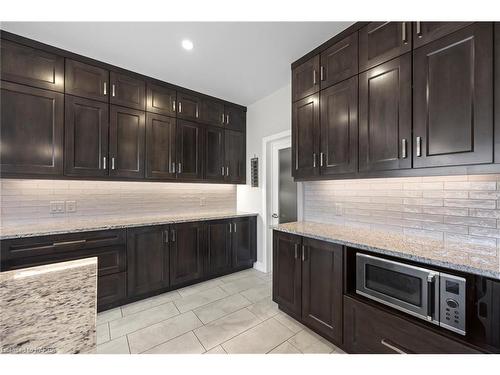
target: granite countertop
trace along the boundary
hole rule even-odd
[[[240,217],[256,216],[256,213],[251,213],[235,211],[216,212],[196,214],[174,215],[129,216],[121,217],[91,219],[52,223],[49,221],[42,224],[16,225],[11,225],[0,227],[0,240],[41,236],[99,230],[117,229],[140,226],[172,224],[186,222],[212,220],[233,218]]]
[[[337,225],[312,222],[294,222],[274,226],[275,230],[309,237],[329,242],[336,243],[378,253],[384,254],[459,271],[500,279],[500,261],[497,249],[485,248],[484,246],[464,243],[449,243],[426,238],[382,231],[378,231],[345,225]]]
[[[81,353],[89,353],[95,350],[96,344],[96,322],[97,310],[96,306],[97,290],[97,257],[3,272],[0,273],[0,353],[6,354]]]

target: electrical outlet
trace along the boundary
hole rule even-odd
[[[205,206],[206,204],[206,199],[205,197],[201,197],[199,201],[200,202],[200,206]]]
[[[63,201],[51,201],[50,204],[50,213],[55,214],[61,214],[65,212],[65,202]]]
[[[335,203],[335,215],[338,216],[342,216],[343,214],[343,207],[341,203]]]
[[[76,202],[77,201],[66,201],[66,212],[71,213],[73,213],[77,211]]]

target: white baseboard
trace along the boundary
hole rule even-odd
[[[263,262],[255,262],[253,266],[253,268],[259,271],[264,272],[266,273],[267,271]]]

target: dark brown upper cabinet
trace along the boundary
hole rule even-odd
[[[145,170],[146,178],[157,179],[176,179],[176,119],[171,117],[150,113],[146,113],[146,163]]]
[[[109,153],[110,159],[110,175],[115,177],[140,178],[144,178],[145,120],[145,112],[112,105],[110,109]]]
[[[343,320],[343,265],[342,246],[304,237],[302,240],[303,247],[302,264],[302,319],[311,327],[317,330],[337,343],[342,343]]]
[[[427,167],[455,165],[489,163],[493,162],[493,71],[492,62],[493,52],[492,25],[488,23],[476,23],[415,50],[413,61],[414,77],[413,121],[414,127],[414,167]]]
[[[411,168],[411,149],[410,145],[412,128],[411,123],[411,54],[406,54],[363,73],[359,77],[359,171],[378,171]]]
[[[320,58],[318,54],[292,70],[292,95],[293,101],[297,101],[318,92],[320,88],[320,79],[319,75],[320,65]]]
[[[230,220],[216,220],[207,222],[207,240],[208,262],[207,268],[210,275],[229,272],[232,268],[232,251],[231,236],[232,224]]]
[[[178,120],[176,130],[176,150],[177,170],[176,168],[177,177],[189,180],[203,179],[203,136],[204,126],[191,122],[182,120]]]
[[[152,83],[147,83],[146,106],[146,111],[157,114],[171,116],[175,116],[176,112],[176,90],[165,86],[156,85]]]
[[[246,138],[244,133],[230,130],[225,130],[225,181],[232,183],[246,183]]]
[[[243,109],[231,106],[225,105],[225,111],[224,122],[223,124],[225,128],[244,132],[246,131],[246,113]]]
[[[64,102],[64,94],[2,81],[1,86],[1,121],[0,125],[1,139],[0,161],[2,174],[6,173],[32,175],[62,175],[63,167]]]
[[[224,124],[224,115],[225,117],[224,108],[224,103],[213,100],[207,99],[203,99],[201,107],[200,121],[204,122],[204,123],[212,125],[221,126]]]
[[[19,83],[35,87],[62,92],[64,91],[64,58],[41,50],[32,48],[5,40],[0,43],[1,71],[1,79],[7,81]]]
[[[292,173],[295,178],[304,178],[316,176],[319,172],[319,145],[320,117],[319,94],[315,94],[292,104]]]
[[[179,285],[199,279],[203,276],[204,260],[206,256],[206,224],[203,222],[192,222],[172,225],[170,231],[170,282],[172,286]]]
[[[407,52],[411,51],[411,47],[412,27],[411,22],[372,22],[359,30],[359,70],[363,71],[402,55]]]
[[[321,175],[326,175],[353,172],[357,171],[358,139],[358,77],[356,76],[330,87],[320,92],[321,113],[320,120],[320,154],[319,159]]]
[[[110,100],[111,104],[118,105],[140,110],[145,110],[146,94],[145,82],[140,79],[131,77],[127,75],[111,71],[110,76],[111,91]]]
[[[272,296],[274,301],[283,309],[288,313],[297,317],[301,317],[302,303],[302,274],[301,249],[302,238],[292,234],[274,231],[273,238],[273,270],[272,274],[273,280],[273,291]]]
[[[90,99],[108,102],[110,86],[109,85],[109,71],[105,69],[73,60],[69,59],[66,59],[65,70],[65,93]]]
[[[197,121],[199,120],[202,101],[199,97],[182,92],[177,92],[177,117],[188,120]]]
[[[321,89],[323,89],[353,76],[358,74],[358,33],[356,32],[331,46],[320,55],[320,83]]]
[[[108,104],[101,102],[73,96],[66,94],[65,101],[65,137],[64,156],[65,164],[64,171],[65,175],[88,176],[94,177],[108,175],[108,133],[109,129],[108,118]]]
[[[128,268],[127,273],[128,283],[128,296],[131,297],[151,292],[165,288],[170,285],[169,248],[169,227],[165,225],[163,226],[151,226],[127,229],[127,258]]]
[[[255,241],[256,235],[256,224],[255,217],[242,217],[240,218],[236,218],[232,220],[232,244],[233,250],[232,259],[234,268],[242,268],[251,267],[256,260],[256,245]]]
[[[224,181],[225,172],[224,131],[223,129],[214,127],[208,126],[205,133],[205,153],[204,157],[205,165],[205,177],[207,180]]]
[[[458,30],[471,24],[471,22],[413,22],[413,45],[415,49],[440,38]]]

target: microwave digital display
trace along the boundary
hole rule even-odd
[[[459,295],[459,283],[457,282],[446,280],[445,284],[445,288],[446,292],[451,293],[457,295]]]

